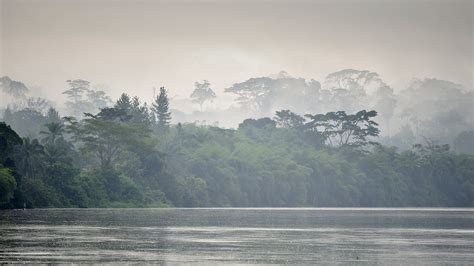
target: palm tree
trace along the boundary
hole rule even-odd
[[[45,124],[47,131],[41,131],[40,134],[45,136],[41,139],[43,143],[54,144],[57,140],[62,138],[62,134],[65,132],[64,125],[60,122],[53,122]]]
[[[46,143],[44,146],[44,157],[46,162],[50,165],[58,162],[69,163],[70,163],[72,159],[70,153],[73,151],[72,144],[68,142],[61,138],[62,139],[58,139],[55,143]]]
[[[44,154],[44,149],[37,139],[32,140],[29,137],[23,138],[23,144],[16,147],[15,155],[16,159],[15,161],[18,163],[18,168],[24,175],[32,177],[40,171],[42,170],[41,164],[41,158]]]

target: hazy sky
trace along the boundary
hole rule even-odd
[[[0,28],[0,76],[7,75],[16,80],[20,80],[31,86],[40,86],[45,96],[57,98],[66,87],[65,80],[79,78],[85,79],[97,84],[107,84],[109,93],[115,97],[123,91],[149,99],[152,94],[152,87],[164,85],[171,90],[171,96],[189,97],[195,80],[208,79],[219,94],[232,83],[253,77],[266,75],[284,70],[293,75],[320,80],[331,72],[346,68],[376,70],[390,85],[399,86],[413,77],[434,77],[450,80],[473,88],[473,1],[220,1],[164,1],[14,0],[0,0],[1,13]]]

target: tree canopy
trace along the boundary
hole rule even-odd
[[[449,145],[437,143],[429,139],[407,151],[399,152],[393,147],[374,145],[379,133],[378,125],[373,120],[378,112],[362,110],[352,114],[341,111],[300,115],[288,110],[276,111],[274,119],[267,117],[246,119],[235,129],[226,129],[213,126],[200,126],[194,123],[168,124],[166,131],[154,130],[161,122],[148,113],[148,107],[137,98],[123,94],[113,107],[106,107],[95,113],[86,113],[83,118],[65,117],[58,120],[56,112],[51,109],[39,133],[40,139],[22,138],[6,124],[0,122],[0,138],[2,162],[0,166],[0,206],[4,208],[26,207],[151,207],[162,206],[195,207],[205,206],[226,207],[377,206],[473,206],[474,198],[474,156],[452,152]]]
[[[216,94],[214,92],[210,87],[210,85],[209,81],[205,80],[204,79],[201,83],[197,82],[195,82],[195,88],[191,95],[190,96],[192,100],[200,105],[200,109],[202,112],[202,107],[205,102],[214,100],[216,98]]]
[[[155,101],[152,105],[152,109],[156,118],[157,124],[159,128],[163,129],[168,127],[170,123],[171,119],[171,113],[169,110],[169,100],[166,89],[164,87],[160,87],[160,92],[158,96],[156,97]]]

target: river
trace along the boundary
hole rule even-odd
[[[108,262],[178,264],[184,263],[207,264],[296,264],[335,263],[350,264],[354,263],[383,264],[474,264],[474,209],[432,209],[332,208],[245,208],[171,209],[48,209],[0,210],[0,262],[53,263],[104,263]]]

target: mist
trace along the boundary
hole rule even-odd
[[[0,248],[0,263],[175,264],[399,264],[403,265],[470,264],[474,259],[474,116],[473,24],[474,5],[472,0],[335,0],[275,0],[263,1],[235,0],[212,1],[204,0],[0,0]]]
[[[192,122],[198,120],[211,124],[217,122],[222,126],[235,128],[244,116],[271,116],[272,112],[262,113],[241,113],[232,93],[226,93],[225,89],[249,79],[275,75],[283,71],[295,78],[304,78],[308,83],[313,79],[324,86],[325,78],[332,73],[346,69],[366,70],[377,73],[398,98],[412,85],[413,79],[436,79],[449,81],[466,91],[471,91],[473,86],[472,23],[472,1],[416,1],[412,2],[380,1],[299,1],[295,2],[277,1],[252,3],[247,1],[197,2],[142,1],[135,3],[128,1],[115,1],[112,7],[108,1],[17,1],[1,0],[1,25],[0,74],[27,84],[29,89],[28,96],[45,98],[66,115],[66,96],[61,93],[68,89],[66,80],[81,79],[89,81],[96,89],[105,91],[114,101],[124,92],[150,103],[154,98],[153,90],[164,86],[170,91],[171,107],[176,110],[175,122]],[[196,83],[208,79],[217,97],[202,109],[188,101]],[[273,113],[277,109],[293,109],[294,105],[290,104],[268,107]],[[394,134],[402,125],[399,117],[391,121]],[[12,102],[4,93],[0,103],[4,108]],[[333,109],[313,106],[327,112]],[[398,112],[403,112],[403,107],[396,107]],[[373,102],[361,107],[375,106]],[[473,100],[471,95],[463,98]]]
[[[171,98],[186,98],[192,93],[194,82],[205,79],[211,82],[221,98],[226,96],[223,90],[235,83],[254,77],[259,77],[285,71],[297,77],[322,81],[328,74],[347,68],[376,71],[394,89],[403,89],[412,78],[436,78],[451,81],[472,89],[472,1],[466,1],[315,1],[272,1],[268,2],[228,1],[219,2],[157,1],[114,1],[112,6],[109,1],[19,1],[1,0],[1,73],[36,88],[32,93],[59,102],[65,101],[61,94],[66,88],[65,81],[69,79],[84,79],[96,84],[106,84],[108,94],[117,99],[123,91],[151,102],[153,87],[165,86],[172,91]]]

